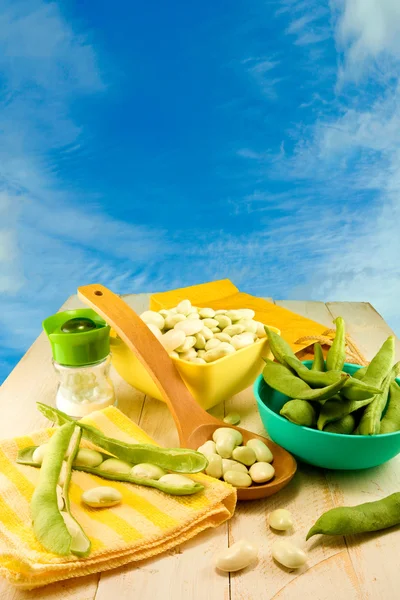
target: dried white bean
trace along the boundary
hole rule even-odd
[[[226,312],[226,316],[231,319],[232,323],[239,321],[242,316],[239,310],[229,310]]]
[[[159,480],[163,476],[167,473],[160,467],[149,463],[141,463],[135,465],[131,470],[131,475],[137,477],[145,479]]]
[[[184,332],[186,336],[193,335],[200,332],[203,328],[203,324],[200,320],[190,319],[185,320],[177,323],[174,328],[175,330],[179,330]]]
[[[225,472],[223,477],[226,482],[236,487],[250,487],[252,483],[252,480],[249,474],[243,473],[239,471],[235,470],[229,470]]]
[[[267,337],[267,336],[264,325],[260,322],[256,322],[257,324],[257,329],[256,333],[258,338],[263,338]]]
[[[213,318],[217,321],[218,321],[218,327],[222,330],[227,327],[233,324],[232,323],[231,319],[225,315],[217,315]]]
[[[175,350],[183,344],[186,340],[186,336],[184,332],[174,329],[172,329],[163,334],[161,339],[161,343],[168,352]]]
[[[195,333],[196,342],[194,347],[197,349],[204,349],[206,341],[204,335],[201,333],[197,333],[196,335]]]
[[[208,440],[201,446],[196,450],[206,456],[210,455],[211,454],[216,454],[216,445],[214,441],[212,440]]]
[[[233,335],[231,343],[233,347],[237,350],[248,346],[252,344],[253,344],[254,340],[251,334],[249,333],[241,333],[243,334]]]
[[[195,345],[197,339],[193,336],[187,336],[184,341],[181,345],[175,348],[175,350],[179,353],[186,352]]]
[[[241,325],[236,324],[229,326],[224,329],[224,333],[232,337],[236,335],[240,334],[244,332],[244,327]]]
[[[265,462],[269,463],[273,461],[273,455],[269,448],[267,447],[265,443],[260,440],[256,438],[252,438],[254,439],[249,440],[246,445],[254,450],[258,462]]]
[[[214,337],[222,342],[225,342],[230,343],[232,338],[227,334],[224,332],[220,332],[222,333],[216,333]]]
[[[206,474],[217,479],[221,478],[223,474],[222,459],[218,454],[211,454],[207,456],[209,463],[205,470]]]
[[[254,319],[255,313],[255,311],[251,309],[247,309],[245,308],[243,309],[238,309],[238,311],[242,318],[249,319],[251,320]]]
[[[140,318],[147,324],[152,324],[159,328],[161,331],[164,327],[165,321],[163,316],[161,315],[157,312],[153,311],[146,311],[140,315]]]
[[[223,421],[228,424],[234,425],[238,425],[239,424],[241,419],[239,414],[234,412],[230,413],[229,413],[224,417]]]
[[[196,312],[192,312],[194,313],[190,313],[187,317],[187,319],[192,320],[200,320],[200,315]]]
[[[228,313],[227,312],[227,310],[225,309],[219,309],[215,311],[215,315],[224,314]]]
[[[192,312],[192,306],[190,301],[186,299],[182,301],[178,304],[176,308],[178,313],[180,313],[186,316]]]
[[[213,318],[215,314],[215,311],[211,308],[202,308],[199,310],[199,314],[202,319],[211,318]]]
[[[169,315],[169,310],[165,309],[162,309],[158,311],[164,318]]]
[[[206,362],[212,362],[221,358],[223,358],[236,351],[233,348],[233,352],[228,351],[225,347],[225,349],[217,347],[218,348],[214,348],[211,350],[207,351],[203,357]]]
[[[257,462],[251,466],[249,472],[252,479],[255,483],[264,483],[272,479],[275,474],[275,470],[273,466],[269,463]],[[252,450],[249,447],[248,450]]]
[[[229,459],[222,459],[223,474],[224,474],[228,471],[235,471],[244,473],[248,474],[248,470],[246,466],[243,464],[233,460]]]
[[[169,356],[172,358],[179,358],[179,354],[175,351],[171,351],[170,353],[169,351]]]
[[[215,338],[212,338],[205,343],[205,350],[207,351],[217,347],[222,343],[221,341]]]
[[[103,463],[98,466],[98,470],[106,472],[112,474],[118,474],[129,475],[132,467],[132,465],[118,459],[110,458],[111,459],[106,459]]]
[[[211,330],[214,335],[220,333],[221,333],[221,329],[218,327],[213,327]]]
[[[237,324],[242,325],[245,329],[246,332],[254,333],[255,334],[257,330],[257,324],[255,321],[248,319],[240,319]]]
[[[214,336],[214,335],[210,328],[204,326],[201,332],[205,339],[207,341],[213,338]]]
[[[243,439],[241,433],[235,429],[227,428],[219,428],[213,432],[213,439],[216,443],[216,450],[219,455],[223,458],[231,458],[233,450],[242,443]]]
[[[185,316],[181,314],[173,314],[166,317],[165,322],[164,330],[169,330],[174,328],[177,323],[182,322],[186,320]]]
[[[283,509],[277,509],[268,514],[268,523],[270,527],[276,530],[283,531],[290,530],[293,526],[293,522],[292,515],[289,510]]]
[[[291,569],[295,569],[299,568],[305,564],[307,560],[307,556],[305,552],[300,548],[296,546],[292,543],[285,540],[281,540],[274,543],[272,547],[272,555],[275,560],[279,563],[287,568]]]
[[[251,543],[245,540],[240,540],[225,550],[216,555],[214,562],[216,568],[225,572],[233,572],[238,571],[247,567],[251,564],[256,561],[258,554],[258,548]]]
[[[151,323],[147,323],[148,328],[150,329],[152,333],[156,336],[156,338],[160,340],[162,336],[162,333],[160,329],[155,325]]]
[[[200,357],[197,357],[190,360],[191,363],[200,364],[207,364],[205,360],[204,359]]]
[[[90,467],[93,468],[99,466],[103,461],[103,457],[101,453],[95,450],[90,449],[86,448],[80,448],[77,453],[73,462],[74,466]]]
[[[234,347],[231,343],[225,342],[221,342],[219,346],[217,347],[221,350],[225,350],[230,354],[234,353],[236,351]]]
[[[176,474],[166,474],[159,479],[159,483],[164,483],[171,487],[175,487],[179,488],[186,487],[190,488],[195,486],[196,482],[189,478],[182,475]]]
[[[246,446],[238,446],[233,450],[232,454],[232,458],[237,461],[248,466],[253,465],[256,461],[256,456],[254,451],[250,448]]]
[[[197,354],[196,350],[193,347],[188,350],[179,354],[179,358],[182,360],[191,361],[195,359],[197,359]]]
[[[47,451],[48,445],[48,443],[44,443],[36,448],[33,453],[32,456],[32,461],[40,465],[42,464],[44,457]]]
[[[204,356],[206,353],[206,351],[201,349],[202,350],[198,350],[197,353],[198,358],[204,358]]]
[[[218,321],[212,318],[206,318],[202,320],[203,326],[207,327],[210,329],[211,329],[218,326]]]
[[[110,507],[114,506],[118,504],[122,501],[122,494],[116,489],[112,487],[106,486],[100,486],[87,490],[83,493],[81,498],[84,503],[91,507],[95,508],[106,507]]]

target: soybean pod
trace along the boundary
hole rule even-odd
[[[321,371],[321,372],[325,371],[325,362],[322,347],[320,343],[315,343],[314,346],[314,359],[311,368],[312,371]]]
[[[323,372],[310,370],[302,363],[289,356],[285,356],[285,361],[289,367],[295,371],[300,378],[313,388],[322,388],[336,383],[342,378],[342,371],[331,371]]]
[[[365,367],[362,367],[353,373],[352,377],[361,381],[366,373],[368,366],[363,366]]]
[[[379,433],[381,424],[381,417],[386,405],[388,399],[390,386],[400,371],[400,362],[398,362],[389,373],[383,383],[383,388],[381,393],[374,396],[373,400],[365,410],[359,424],[358,430],[361,435],[375,435]]]
[[[380,434],[388,433],[392,433],[400,430],[400,387],[396,381],[393,381],[390,386],[389,391],[389,401],[387,410],[384,416],[381,421],[380,426]]]
[[[306,538],[307,540],[316,534],[337,535],[350,535],[381,530],[400,524],[400,491],[389,496],[378,501],[365,503],[354,507],[340,507],[329,510],[320,517],[309,531]]]
[[[334,321],[336,328],[336,333],[332,345],[329,350],[327,354],[326,363],[326,368],[328,371],[333,370],[341,371],[344,365],[346,357],[345,342],[345,323],[342,317],[337,317]]]
[[[264,326],[268,338],[270,349],[273,355],[278,362],[283,365],[287,365],[285,358],[287,356],[289,356],[300,365],[302,364],[293,351],[290,345],[279,335],[270,329],[266,326]]]
[[[106,436],[102,432],[96,428],[83,422],[79,422],[83,437],[118,458],[129,463],[136,464],[149,462],[164,469],[182,473],[194,473],[202,471],[207,467],[207,458],[202,454],[193,450],[180,448],[166,449],[151,445],[131,444]],[[69,416],[55,408],[42,403],[38,402],[37,407],[48,419],[59,425],[67,423],[76,423]]]
[[[365,374],[362,379],[364,383],[375,386],[380,387],[390,371],[394,361],[395,349],[395,337],[392,335],[386,340],[368,366]]]
[[[345,400],[340,398],[339,396],[335,396],[327,401],[321,408],[317,423],[318,430],[324,430],[326,425],[331,422],[337,421],[372,402],[373,396],[370,397],[365,400],[356,402],[356,401]]]
[[[353,414],[349,414],[336,421],[330,423],[324,427],[323,431],[340,434],[346,434],[348,435],[354,432],[356,422]]]
[[[310,402],[305,400],[293,399],[284,404],[279,414],[293,423],[303,426],[310,427],[314,426],[316,424],[317,418],[315,409]]]

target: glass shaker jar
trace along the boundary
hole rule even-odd
[[[92,309],[79,309],[70,311],[65,311],[47,318],[43,323],[43,327],[50,341],[53,355],[53,364],[58,377],[58,386],[56,394],[56,405],[58,409],[74,418],[80,418],[93,411],[101,409],[116,403],[114,388],[109,376],[110,362],[110,348],[109,339],[110,327]]]

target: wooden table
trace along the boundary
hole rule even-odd
[[[270,547],[277,536],[270,531],[266,523],[267,513],[275,508],[284,507],[292,510],[296,527],[291,539],[304,543],[305,534],[318,515],[333,506],[354,504],[379,499],[400,489],[400,455],[387,464],[362,472],[330,472],[302,465],[290,485],[278,494],[268,499],[240,504],[230,522],[215,530],[206,532],[180,547],[157,558],[102,574],[71,580],[29,592],[17,591],[0,579],[0,600],[40,599],[75,600],[151,600],[161,598],[165,600],[268,600],[275,598],[290,600],[309,598],[316,600],[395,599],[400,597],[400,571],[398,563],[400,552],[400,531],[395,529],[360,537],[314,538],[306,544],[309,558],[307,566],[300,571],[290,572],[277,566],[271,558]],[[4,438],[26,434],[49,424],[34,406],[37,400],[50,404],[54,403],[56,379],[51,362],[51,353],[47,338],[42,334],[0,388],[0,436]],[[335,303],[280,301],[278,304],[330,327],[335,316],[344,316],[350,334],[369,360],[392,331],[379,314],[368,303]],[[173,421],[165,405],[136,391],[113,373],[120,409],[164,446],[177,446],[178,440]],[[259,562],[254,568],[231,576],[216,573],[212,565],[212,554],[241,538],[247,538],[259,545]],[[212,412],[222,418],[225,412],[235,410],[242,415],[242,426],[260,434],[264,433],[250,388],[239,394]],[[139,313],[148,307],[149,294],[125,296],[125,300]],[[74,295],[61,309],[68,309],[83,306]],[[398,342],[397,355],[399,359],[400,346]]]

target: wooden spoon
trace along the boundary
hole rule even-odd
[[[212,437],[214,430],[220,427],[229,427],[225,423],[210,415],[199,406],[184,383],[176,367],[166,351],[144,322],[140,318],[121,298],[102,285],[92,285],[78,287],[78,297],[92,308],[109,324],[145,367],[158,387],[173,416],[178,431],[181,447],[196,449]],[[275,478],[268,483],[244,488],[237,488],[238,499],[243,500],[256,499],[269,496],[277,492],[290,482],[296,471],[296,462],[291,454],[271,441],[241,428],[230,426],[242,433],[244,443],[253,438],[261,439],[270,449],[274,457]]]

